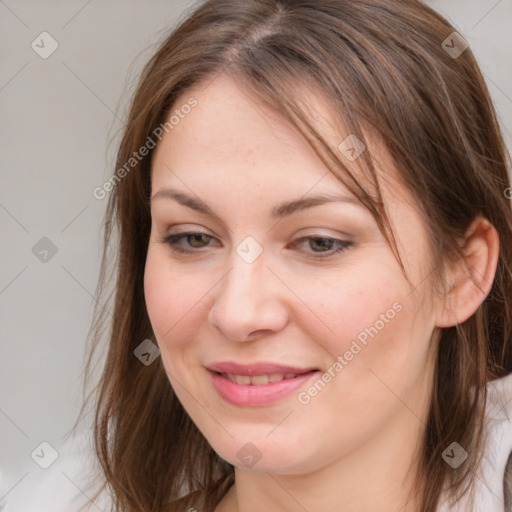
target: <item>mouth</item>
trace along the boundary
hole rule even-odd
[[[207,365],[206,368],[211,371],[222,374],[240,376],[284,375],[286,379],[286,375],[300,375],[318,369],[313,367],[305,367],[286,365],[267,362],[256,362],[244,364],[228,361],[224,362],[218,362]]]
[[[216,373],[226,378],[230,381],[239,385],[245,385],[258,386],[265,385],[271,383],[279,382],[286,379],[292,379],[305,374],[293,373],[276,373],[256,375],[242,375],[230,373]]]
[[[241,365],[234,363],[218,363],[206,367],[212,379],[213,385],[220,397],[231,404],[239,406],[264,406],[283,399],[290,395],[315,375],[321,372],[316,368],[304,368],[278,365],[267,363],[260,363],[249,365]]]

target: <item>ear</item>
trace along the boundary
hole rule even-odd
[[[451,268],[448,278],[452,284],[437,315],[436,327],[450,327],[464,322],[474,314],[490,292],[496,271],[499,253],[499,237],[495,228],[486,218],[477,217],[470,225],[462,242],[462,249],[465,257],[460,259]]]

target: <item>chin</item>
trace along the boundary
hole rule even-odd
[[[233,438],[227,436],[225,442],[209,442],[219,456],[230,464],[239,468],[257,472],[268,472],[274,474],[303,474],[318,469],[321,464],[317,461],[313,451],[310,458],[304,451],[304,443],[290,438],[288,443],[284,443],[281,439],[277,442],[264,437],[268,435],[268,429],[258,436],[245,435]],[[315,448],[310,446],[310,450]]]

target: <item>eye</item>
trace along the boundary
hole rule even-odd
[[[206,246],[203,242],[208,241],[213,239],[213,237],[198,231],[192,232],[184,232],[166,236],[161,241],[166,243],[170,246],[172,250],[181,253],[187,253],[198,252],[190,249],[199,249]],[[188,248],[183,247],[180,243],[182,240],[186,240]]]
[[[344,251],[355,244],[349,241],[317,235],[302,237],[292,242],[290,247],[294,248],[298,245],[308,242],[311,249],[310,256],[318,259],[327,258]],[[174,252],[189,254],[196,252],[203,247],[208,247],[208,242],[215,238],[199,231],[192,231],[173,234],[164,237],[159,241],[168,244]],[[183,246],[182,241],[186,241],[186,247]]]
[[[318,259],[327,258],[344,251],[355,244],[349,241],[318,235],[314,235],[312,236],[302,237],[291,243],[293,248],[294,247],[299,244],[303,244],[304,242],[308,242],[308,246],[313,249],[312,253],[313,257]]]

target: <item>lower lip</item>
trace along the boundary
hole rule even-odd
[[[270,404],[279,400],[289,395],[300,387],[311,378],[320,372],[316,371],[309,372],[290,379],[284,379],[277,382],[260,385],[241,385],[231,381],[226,377],[215,372],[209,371],[212,377],[214,386],[220,396],[229,403],[239,406],[261,406]]]

